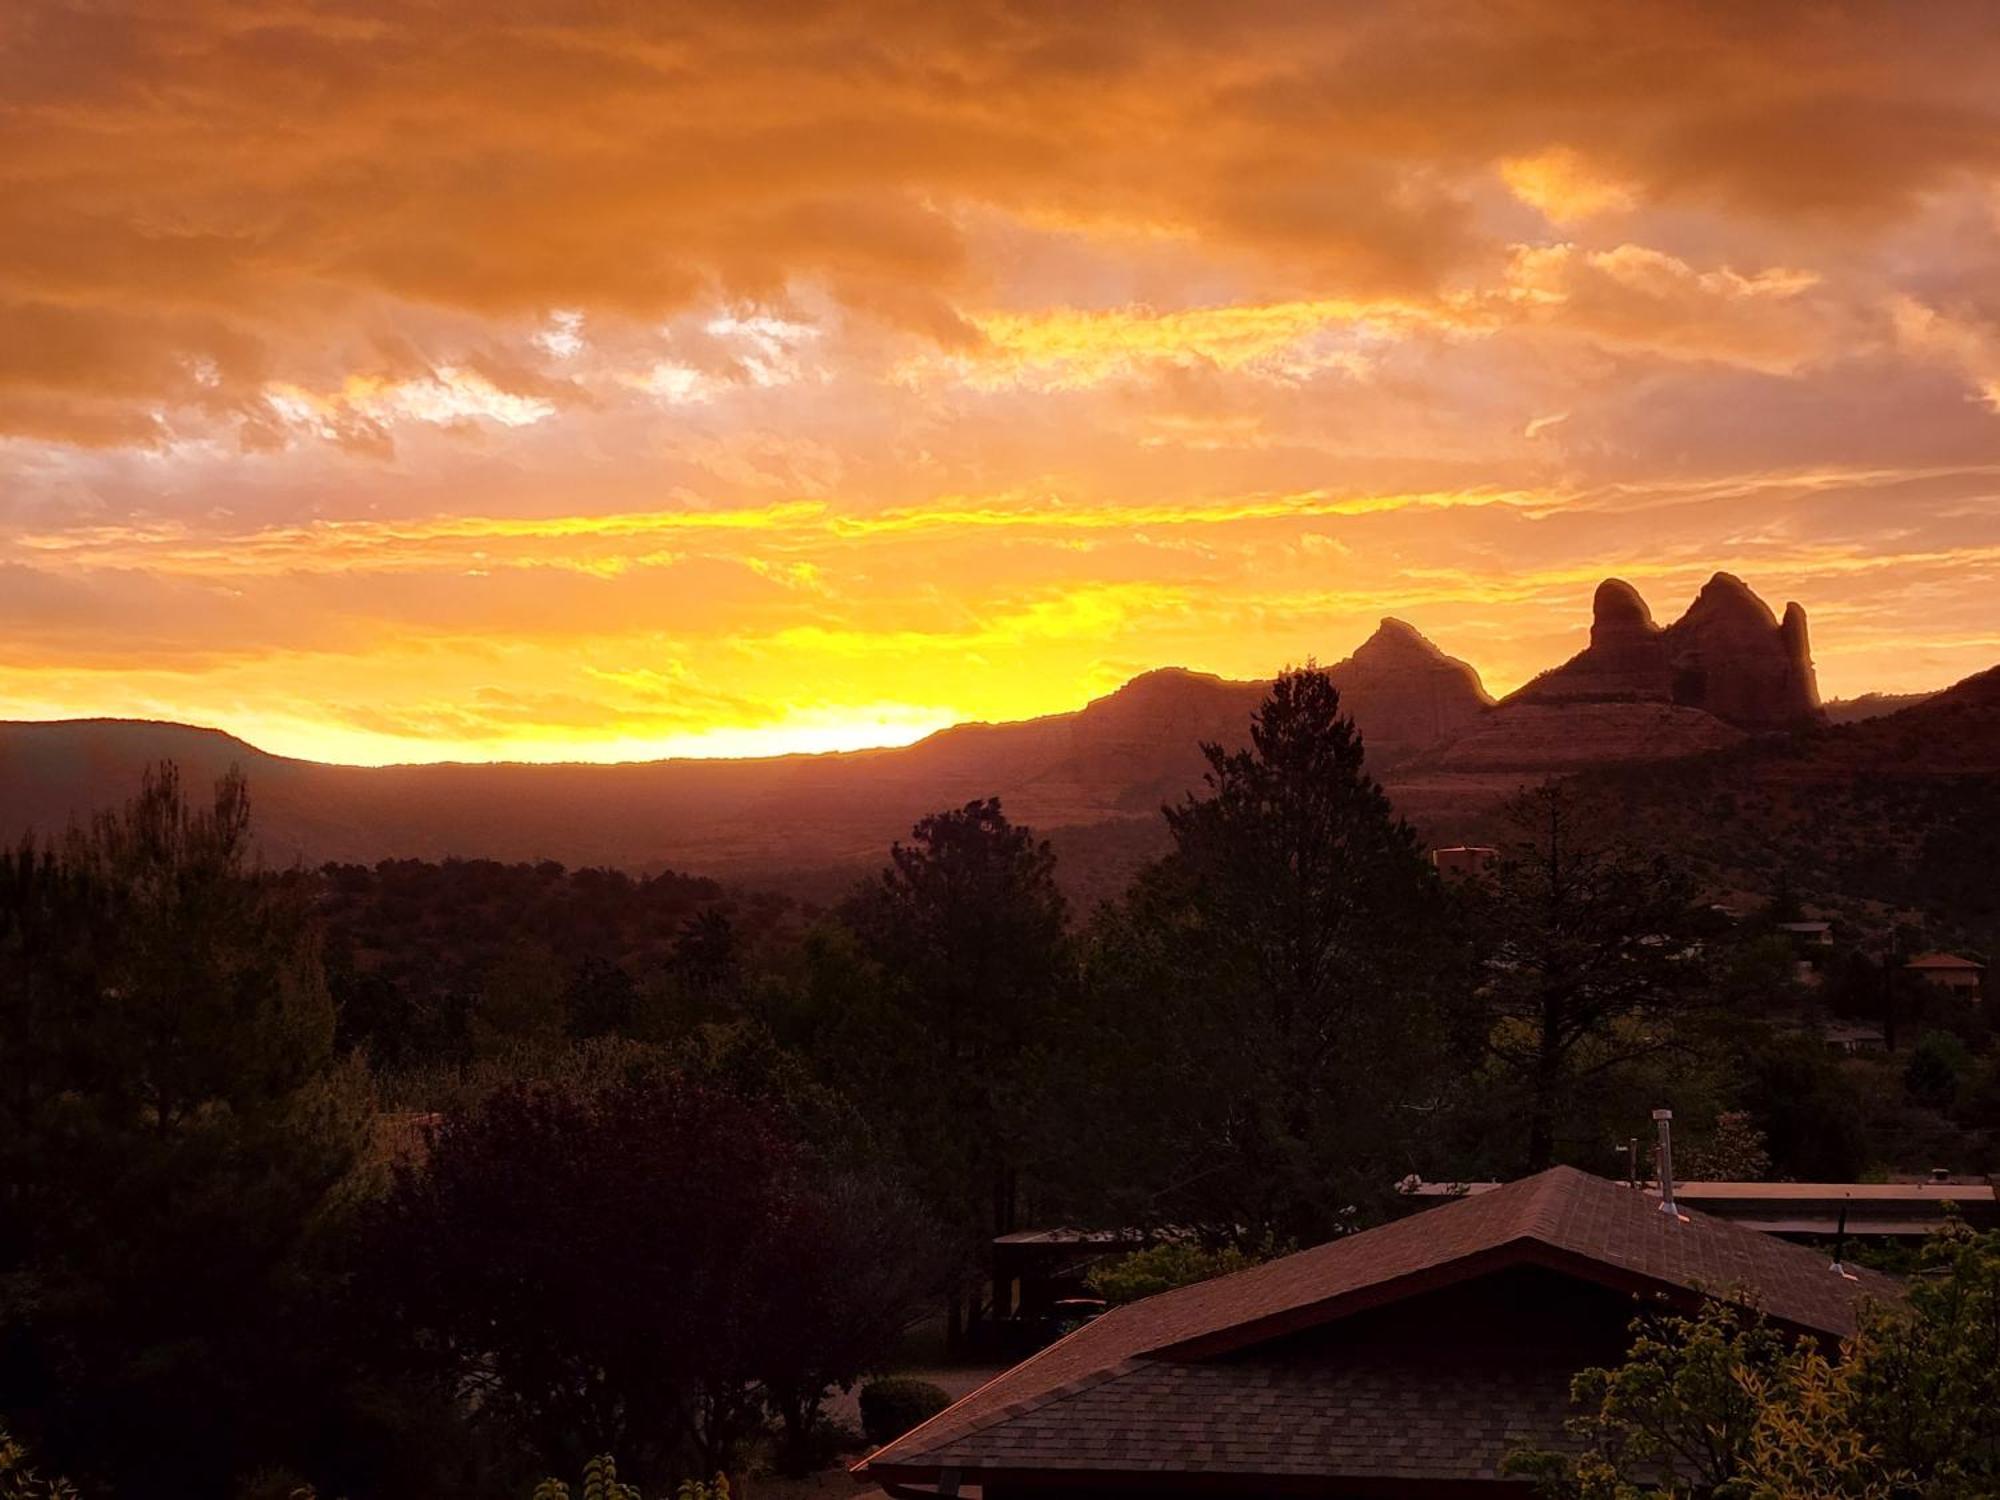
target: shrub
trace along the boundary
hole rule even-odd
[[[879,1445],[892,1441],[942,1411],[951,1404],[951,1398],[943,1389],[931,1382],[897,1376],[868,1382],[861,1387],[859,1402],[863,1431],[869,1442]]]
[[[616,1460],[611,1454],[593,1457],[585,1467],[582,1500],[642,1500],[638,1488],[618,1480]],[[572,1490],[564,1481],[550,1476],[535,1488],[532,1500],[571,1500]],[[693,1487],[694,1500],[728,1500],[728,1487],[722,1476],[718,1475],[716,1482],[719,1489],[711,1491],[705,1486]],[[684,1482],[680,1492],[681,1500],[690,1500],[691,1486]]]
[[[1904,1076],[1905,1090],[1916,1102],[1940,1109],[1946,1108],[1953,1103],[1963,1079],[1972,1068],[1972,1058],[1963,1043],[1949,1033],[1938,1031],[1926,1031],[1913,1048]]]
[[[1092,1268],[1087,1280],[1091,1290],[1111,1304],[1121,1304],[1239,1271],[1268,1259],[1268,1255],[1252,1254],[1231,1246],[1213,1250],[1192,1243],[1168,1242],[1145,1248]]]
[[[5,1428],[0,1428],[0,1500],[77,1500],[78,1492],[61,1478],[43,1478],[30,1466],[26,1450],[13,1440]]]

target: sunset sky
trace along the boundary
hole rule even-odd
[[[1807,610],[1827,694],[1937,687],[2000,660],[2000,42],[1991,5],[1112,3],[671,4],[637,0],[12,0],[0,9],[0,717],[149,716],[220,726],[277,752],[348,761],[741,754],[902,742],[950,721],[1066,710],[1160,664],[1246,677],[1346,654],[1387,613],[1409,620],[1503,691],[1582,645],[1595,582],[1622,575],[1670,619],[1718,567]]]

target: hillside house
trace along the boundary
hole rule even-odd
[[[1621,1358],[1637,1297],[1693,1310],[1705,1292],[1752,1297],[1776,1325],[1828,1344],[1854,1331],[1862,1299],[1898,1296],[1892,1277],[1830,1271],[1826,1255],[1696,1211],[1664,1212],[1658,1196],[1566,1168],[1558,1168],[1229,1276],[1115,1308],[865,1459],[857,1470],[899,1500],[937,1500],[977,1490],[983,1500],[1147,1494],[1261,1497],[1276,1494],[1403,1496],[1530,1492],[1500,1469],[1514,1447],[1564,1445],[1570,1377],[1579,1369]]]
[[[1880,1025],[1837,1019],[1832,1019],[1821,1023],[1820,1030],[1828,1048],[1835,1053],[1846,1056],[1884,1052],[1887,1048],[1886,1030]]]
[[[1927,983],[1950,991],[1976,997],[1983,992],[1985,965],[1971,959],[1950,953],[1934,952],[1919,955],[1908,960],[1906,969]]]

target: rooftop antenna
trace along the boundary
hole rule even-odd
[[[1667,1108],[1656,1108],[1650,1113],[1658,1129],[1658,1170],[1661,1193],[1660,1211],[1680,1222],[1686,1222],[1686,1216],[1680,1213],[1675,1201],[1671,1149],[1671,1132],[1672,1110]]]
[[[1836,1231],[1836,1242],[1829,1270],[1845,1279],[1852,1281],[1859,1279],[1854,1273],[1848,1270],[1844,1263],[1844,1248],[1847,1229],[1848,1209],[1844,1201],[1838,1215]]]

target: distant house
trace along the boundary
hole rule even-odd
[[[1788,934],[1799,944],[1813,946],[1831,946],[1833,940],[1831,923],[1824,921],[1802,921],[1776,923],[1776,930]]]
[[[1117,1308],[997,1378],[856,1466],[898,1500],[936,1500],[977,1486],[983,1500],[1124,1494],[1244,1497],[1284,1494],[1403,1496],[1527,1492],[1500,1472],[1516,1445],[1564,1446],[1572,1373],[1621,1358],[1637,1296],[1692,1310],[1705,1292],[1752,1298],[1777,1326],[1827,1344],[1854,1332],[1862,1299],[1897,1297],[1898,1283],[1876,1272],[1834,1273],[1825,1255],[1698,1212],[1667,1213],[1653,1194],[1559,1167],[1249,1270]]]
[[[1956,992],[1968,992],[1976,996],[1983,988],[1985,965],[1971,959],[1948,953],[1933,952],[1916,956],[1907,961],[1905,968],[1926,982]]]
[[[1476,877],[1485,873],[1498,859],[1498,850],[1488,846],[1452,846],[1433,848],[1430,852],[1431,862],[1440,875],[1448,879]]]
[[[1829,1049],[1843,1055],[1879,1052],[1886,1050],[1886,1032],[1882,1026],[1858,1022],[1839,1020],[1830,1020],[1822,1024],[1821,1031]]]

